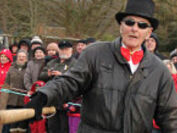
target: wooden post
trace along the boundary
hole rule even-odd
[[[6,109],[7,104],[8,100],[8,98],[9,94],[7,93],[1,92],[0,95],[0,110],[2,110]],[[2,133],[2,129],[3,125],[0,125],[0,133]]]

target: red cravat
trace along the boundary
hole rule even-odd
[[[130,61],[130,56],[132,59],[132,61],[134,65],[138,64],[141,60],[143,58],[143,54],[144,54],[143,50],[136,51],[133,53],[130,52],[129,49],[123,48],[125,47],[121,47],[121,53],[124,58],[128,61]]]

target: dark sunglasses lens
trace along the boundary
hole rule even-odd
[[[126,20],[124,21],[126,25],[131,26],[133,26],[135,23],[135,21],[131,20]]]
[[[138,24],[139,28],[144,29],[145,29],[150,26],[146,23],[142,22],[138,22]]]

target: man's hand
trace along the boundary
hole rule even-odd
[[[58,76],[62,74],[60,71],[55,70],[53,71],[52,72],[52,76]]]
[[[58,76],[62,74],[60,71],[54,70],[48,70],[48,75],[49,77],[54,76]]]
[[[33,108],[35,111],[35,116],[34,120],[40,120],[41,119],[42,109],[46,104],[47,102],[47,96],[44,94],[40,92],[38,92],[34,94],[31,96],[31,101],[24,106],[26,108]]]
[[[44,94],[40,92],[38,92],[34,94],[31,96],[31,101],[24,106],[24,108],[33,108],[35,111],[35,117],[29,120],[27,120],[20,122],[19,126],[21,127],[19,128],[26,130],[24,129],[28,129],[29,122],[37,121],[42,119],[42,108],[46,105],[47,101],[47,96]]]

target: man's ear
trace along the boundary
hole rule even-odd
[[[153,28],[149,28],[146,35],[146,39],[145,37],[146,40],[150,38],[151,34],[152,34]]]

